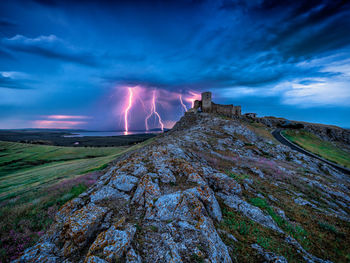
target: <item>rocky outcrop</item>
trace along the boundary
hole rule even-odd
[[[261,118],[256,118],[257,121],[262,123],[269,127],[273,128],[282,127],[286,123],[290,123],[290,125],[295,125],[300,124],[300,126],[307,131],[312,133],[324,140],[331,141],[336,141],[348,144],[350,145],[350,130],[331,125],[327,125],[311,123],[304,122],[290,121],[286,119],[281,118],[267,117],[263,117]]]
[[[332,141],[337,141],[349,144],[350,146],[350,131],[349,129],[345,129],[335,126],[331,126],[312,124],[304,124],[304,129],[312,133],[317,135],[321,138],[325,140]]]
[[[338,173],[328,166],[274,142],[272,137],[264,137],[239,120],[229,120],[202,113],[198,114],[188,113],[175,126],[173,130],[156,138],[155,142],[121,159],[87,191],[63,206],[57,214],[53,225],[34,247],[27,249],[18,262],[199,262],[239,262],[264,260],[268,262],[286,262],[291,255],[295,255],[294,261],[322,262],[321,258],[327,259],[328,255],[320,250],[310,250],[310,245],[304,241],[312,237],[300,230],[305,224],[297,219],[321,217],[343,220],[349,220],[349,178]],[[308,209],[304,217],[298,215],[300,207]],[[311,184],[318,195],[307,195]],[[250,249],[249,258],[244,253],[243,248]],[[292,222],[289,216],[297,215]],[[279,249],[268,244],[277,244]]]

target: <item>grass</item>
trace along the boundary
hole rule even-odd
[[[50,226],[56,213],[63,204],[76,197],[96,182],[97,179],[102,172],[95,172],[106,168],[112,160],[125,153],[151,143],[153,138],[139,144],[128,147],[112,147],[106,148],[74,147],[42,146],[9,142],[0,142],[0,262],[8,262],[15,259],[27,248],[33,245],[44,233]]]
[[[97,175],[88,174],[72,179],[66,180],[51,186],[46,189],[42,189],[38,191],[33,191],[16,199],[1,204],[0,211],[0,262],[7,262],[15,259],[20,255],[22,251],[31,246],[40,238],[49,227],[53,221],[55,215],[59,208],[68,201],[76,197],[83,192],[90,186],[96,182]]]
[[[350,153],[341,149],[330,142],[321,139],[315,135],[304,130],[284,130],[282,133],[286,138],[307,150],[324,158],[328,160],[339,164],[346,167],[350,168]]]
[[[233,210],[226,206],[219,200],[220,206],[222,207],[223,219],[217,227],[224,230],[237,238],[238,242],[234,242],[225,235],[221,236],[225,244],[229,246],[233,251],[231,255],[233,262],[260,262],[263,260],[254,249],[251,248],[251,244],[256,243],[268,251],[272,251],[278,255],[282,255],[287,258],[288,262],[300,262],[300,257],[293,248],[287,245],[283,240],[283,236],[280,235],[269,229],[263,227],[257,223],[245,217],[240,213]]]
[[[267,204],[266,200],[258,197],[254,198],[252,198],[249,200],[251,204],[264,210],[269,214],[279,227],[292,236],[301,243],[302,246],[306,249],[308,249],[309,245],[309,235],[301,226],[297,225],[292,225],[280,216]]]
[[[196,254],[191,254],[190,258],[191,256],[191,262],[200,263],[204,262],[204,259],[200,256]]]
[[[271,141],[274,142],[276,141],[274,137],[272,135],[269,128],[267,128],[264,124],[257,122],[252,121],[250,122],[245,122],[247,128],[248,128],[255,133],[260,136],[265,138],[266,139]]]
[[[247,174],[236,174],[232,172],[231,172],[228,170],[226,170],[226,174],[230,177],[234,179],[239,183],[244,183],[244,179],[251,177]]]
[[[66,147],[48,146],[0,141],[0,178],[13,173],[21,171],[25,171],[29,169],[40,165],[56,163],[64,161],[69,161],[81,159],[89,159],[116,154],[127,147],[101,147],[97,148],[87,147]]]
[[[152,139],[131,147],[112,147],[104,148],[80,147],[82,148],[74,147],[40,146],[36,145],[8,142],[0,142],[0,202],[23,194],[34,189],[43,188],[58,182],[64,179],[73,178],[88,172],[100,170],[106,168],[109,163],[118,156],[128,151],[139,147],[152,141]]]

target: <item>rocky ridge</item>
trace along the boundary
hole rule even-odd
[[[341,142],[346,144],[350,146],[350,129],[344,129],[340,127],[332,125],[327,125],[312,123],[305,122],[291,121],[282,118],[264,117],[255,119],[269,127],[275,127],[273,128],[279,127],[288,121],[292,124],[301,124],[305,130],[314,134],[324,140],[330,141]]]
[[[348,254],[350,211],[349,178],[328,166],[278,143],[271,136],[267,127],[257,123],[253,124],[237,119],[222,118],[215,115],[187,113],[170,132],[157,137],[151,144],[121,159],[86,192],[64,205],[57,214],[53,225],[34,247],[28,249],[16,262],[214,262],[318,262],[345,261]],[[340,241],[336,245],[338,252],[334,252],[329,237],[334,235]],[[336,225],[334,231],[322,230]]]

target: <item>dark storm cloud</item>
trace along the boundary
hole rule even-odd
[[[178,79],[175,82],[169,79],[161,78],[154,74],[155,75],[148,74],[143,76],[139,74],[133,74],[129,75],[121,74],[114,74],[110,75],[104,75],[100,77],[102,84],[113,85],[117,84],[121,85],[134,86],[139,85],[141,82],[143,86],[153,88],[157,87],[158,88],[169,90],[175,89],[185,85],[189,87],[196,85],[192,81],[188,80]]]
[[[340,48],[349,45],[350,37],[348,33],[350,29],[350,20],[348,19],[350,15],[350,2],[338,1],[330,1],[318,3],[320,5],[312,5],[307,1],[303,1],[304,4],[302,4],[293,10],[288,18],[290,20],[285,28],[281,30],[275,29],[278,32],[275,40],[272,44],[276,44],[281,50],[283,52],[290,56],[312,56],[324,52]]]
[[[16,80],[9,77],[5,77],[4,75],[0,73],[0,90],[1,88],[12,89],[31,89],[31,87],[30,87],[24,83],[23,84],[23,80]]]
[[[57,6],[57,1],[55,0],[33,0],[33,2],[43,5],[52,7]]]
[[[83,0],[85,1],[77,0],[31,0],[34,2],[43,5],[53,7],[61,6],[66,5],[77,5],[92,4],[100,6],[113,7],[123,5],[152,5],[156,4],[182,6],[196,5],[201,4],[206,1],[200,0],[176,0],[172,1],[156,0],[148,0],[150,1],[140,0],[127,1],[121,0],[101,0],[97,1],[93,0]]]
[[[1,46],[0,48],[0,58],[8,59],[12,59],[14,58],[7,50],[1,49]]]
[[[267,50],[273,48],[279,50],[285,59],[303,59],[300,57],[306,57],[310,58],[324,52],[331,51],[349,45],[350,41],[350,18],[350,2],[341,0],[325,0],[321,1],[317,0],[303,1],[288,0],[284,1],[273,0],[257,1],[228,1],[224,0],[219,8],[229,11],[240,11],[246,16],[257,21],[263,22],[260,27],[261,39],[256,39],[254,43],[261,43],[260,48]]]
[[[348,33],[350,29],[350,1],[336,0],[328,1],[265,1],[253,11],[266,15],[267,12],[286,12],[282,20],[271,27],[267,33],[275,36],[272,42],[267,44],[270,47],[276,47],[287,57],[300,57],[304,56],[309,57],[316,56],[323,52],[329,51],[349,45],[350,37]]]
[[[17,24],[12,21],[5,18],[0,18],[0,27],[10,27],[17,26],[15,25]]]
[[[96,66],[97,64],[96,58],[92,55],[88,53],[77,50],[71,47],[66,43],[54,35],[44,36],[40,36],[36,38],[28,38],[22,35],[16,35],[15,37],[9,38],[4,38],[2,41],[5,47],[14,51],[24,52],[48,58],[80,64],[90,66]]]

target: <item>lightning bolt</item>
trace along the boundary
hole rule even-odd
[[[155,90],[153,91],[152,104],[151,111],[149,115],[145,118],[145,126],[147,131],[149,130],[148,121],[149,118],[154,114],[158,119],[158,121],[161,127],[161,130],[164,131],[164,125],[161,118],[159,114],[156,110],[156,97]]]
[[[194,101],[196,100],[200,100],[200,94],[195,92],[190,91],[189,93],[191,97],[186,98],[185,100],[189,101],[191,104],[192,109],[194,106]]]
[[[125,126],[124,130],[124,134],[127,135],[129,130],[128,123],[128,115],[130,108],[131,110],[133,99],[133,92],[132,88],[129,87],[128,89],[129,91],[129,100],[128,105],[124,112],[124,126]]]
[[[187,108],[185,104],[183,102],[182,98],[182,94],[179,95],[180,102],[185,112],[187,112]]]

